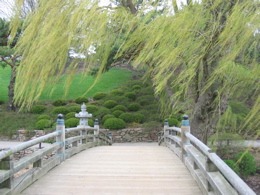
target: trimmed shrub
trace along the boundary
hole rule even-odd
[[[98,100],[102,99],[107,96],[107,94],[103,92],[99,92],[97,93],[93,96],[93,100]]]
[[[155,100],[155,99],[154,95],[142,95],[144,96],[139,96],[137,99],[137,101],[142,101],[140,100],[146,99],[151,102]]]
[[[92,119],[88,119],[88,125],[92,127],[94,127],[94,121]]]
[[[68,109],[65,107],[57,107],[53,109],[52,112],[54,114],[61,114],[65,115],[70,112],[69,109]]]
[[[124,112],[120,110],[117,110],[112,113],[117,119],[121,114],[125,113]]]
[[[50,120],[46,119],[43,119],[39,120],[37,123],[36,121],[35,128],[38,130],[43,130],[47,128],[51,127],[51,125],[52,125]]]
[[[139,85],[136,85],[132,86],[132,89],[135,90],[140,90],[141,88],[141,86]]]
[[[129,111],[138,111],[141,107],[139,103],[133,103],[129,105],[128,108]]]
[[[129,113],[124,113],[120,115],[119,118],[123,120],[127,123],[130,123],[134,121],[134,117],[133,114]]]
[[[175,127],[179,126],[180,123],[177,119],[173,118],[169,118],[168,120],[169,126],[177,126]]]
[[[94,105],[87,105],[87,112],[89,113],[93,113],[97,111],[98,111],[98,107]]]
[[[107,119],[112,118],[116,118],[114,115],[108,114],[102,117],[102,123],[104,124]]]
[[[247,177],[251,174],[255,174],[257,169],[255,157],[249,153],[240,152],[240,153],[234,155],[234,161],[237,162],[239,173],[244,176]]]
[[[229,159],[230,160],[223,160],[232,170],[238,174],[239,174],[239,172],[238,167],[234,161]]]
[[[106,120],[104,124],[104,127],[107,129],[116,130],[125,128],[126,124],[122,119],[116,118],[110,118]]]
[[[133,92],[127,92],[123,95],[133,101],[137,100],[136,99],[136,94]]]
[[[70,127],[77,127],[79,124],[79,119],[77,118],[71,118],[67,120],[65,120],[65,125],[67,128]]]
[[[0,105],[4,104],[4,101],[2,100],[0,100]]]
[[[84,96],[81,96],[77,98],[76,97],[75,102],[78,104],[88,103],[88,98]]]
[[[42,105],[36,105],[32,107],[31,112],[34,114],[39,114],[43,113],[46,108],[46,106]]]
[[[40,119],[45,119],[50,120],[52,118],[48,115],[40,115],[37,119],[37,121],[42,120]]]
[[[101,119],[104,115],[111,114],[111,111],[109,109],[102,107],[99,109],[98,110],[98,111],[94,113],[93,112],[93,116],[99,119]]]
[[[61,106],[66,105],[66,101],[62,99],[58,99],[52,102],[53,107],[54,106]]]
[[[65,119],[75,118],[75,116],[76,112],[71,112],[65,115]]]
[[[104,107],[111,109],[111,108],[115,107],[118,103],[116,101],[112,100],[109,100],[104,103]]]
[[[73,106],[69,108],[68,107],[69,112],[74,112],[79,113],[81,111],[81,107],[79,106]]]
[[[124,106],[122,105],[119,105],[115,106],[112,110],[114,111],[119,110],[124,112],[128,109]]]
[[[124,94],[124,91],[120,89],[115,89],[113,90],[109,93],[115,95],[120,96]]]
[[[146,99],[143,99],[139,101],[140,105],[145,106],[143,105],[147,105],[151,102]]]
[[[146,117],[142,114],[136,113],[138,114],[134,114],[134,122],[139,123],[143,123],[145,121]]]

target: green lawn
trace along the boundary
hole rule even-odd
[[[0,100],[2,100],[7,101],[8,99],[8,87],[10,80],[11,75],[11,71],[10,67],[2,68],[0,65]]]
[[[66,96],[64,95],[65,93],[64,85],[66,77],[62,78],[60,83],[52,86],[47,87],[43,94],[41,95],[40,100],[49,100],[51,101],[62,98],[68,100],[74,99],[82,95],[91,87],[95,80],[95,77],[89,76],[83,79],[83,74],[78,74],[74,76],[74,77],[68,92]],[[93,97],[96,92],[107,92],[117,87],[121,84],[130,79],[133,74],[133,72],[120,68],[113,68],[101,76],[100,80],[96,84],[85,96],[89,97]],[[4,68],[6,69],[0,69],[0,100],[8,101],[8,83],[9,85],[11,71],[9,67]],[[50,94],[52,87],[55,87],[55,90]]]

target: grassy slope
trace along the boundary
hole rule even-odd
[[[3,69],[4,68],[0,67],[0,100],[2,100],[7,101],[8,99],[8,87],[10,80],[11,75],[11,71],[10,67],[7,67]]]
[[[76,74],[72,82],[69,90],[66,96],[64,96],[65,93],[64,84],[66,77],[63,78],[59,84],[49,87],[45,90],[39,100],[50,100],[50,101],[62,98],[69,100],[70,99],[74,99],[78,97],[83,95],[90,87],[95,81],[95,77],[89,76],[83,79],[83,74]],[[134,73],[125,69],[117,68],[113,68],[104,74],[98,82],[86,95],[88,97],[92,97],[95,93],[100,91],[107,92],[115,88],[124,82],[130,79],[133,74]],[[9,67],[7,67],[4,69],[0,68],[0,100],[8,101],[8,86],[9,84],[11,71]],[[51,87],[55,87],[54,93],[50,93]]]

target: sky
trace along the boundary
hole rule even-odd
[[[0,18],[9,18],[11,15],[11,8],[14,3],[14,0],[0,0]],[[104,6],[109,4],[109,0],[101,0],[101,4],[99,4]],[[186,1],[188,0],[177,0],[178,6],[182,5],[181,4],[181,3],[186,4]],[[197,1],[199,0],[194,0]]]

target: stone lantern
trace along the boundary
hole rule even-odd
[[[76,117],[80,119],[79,125],[76,127],[85,127],[89,126],[88,123],[88,118],[91,118],[92,116],[92,114],[89,114],[86,110],[86,105],[83,103],[81,107],[81,112],[80,112],[77,114],[75,114],[75,118]]]

